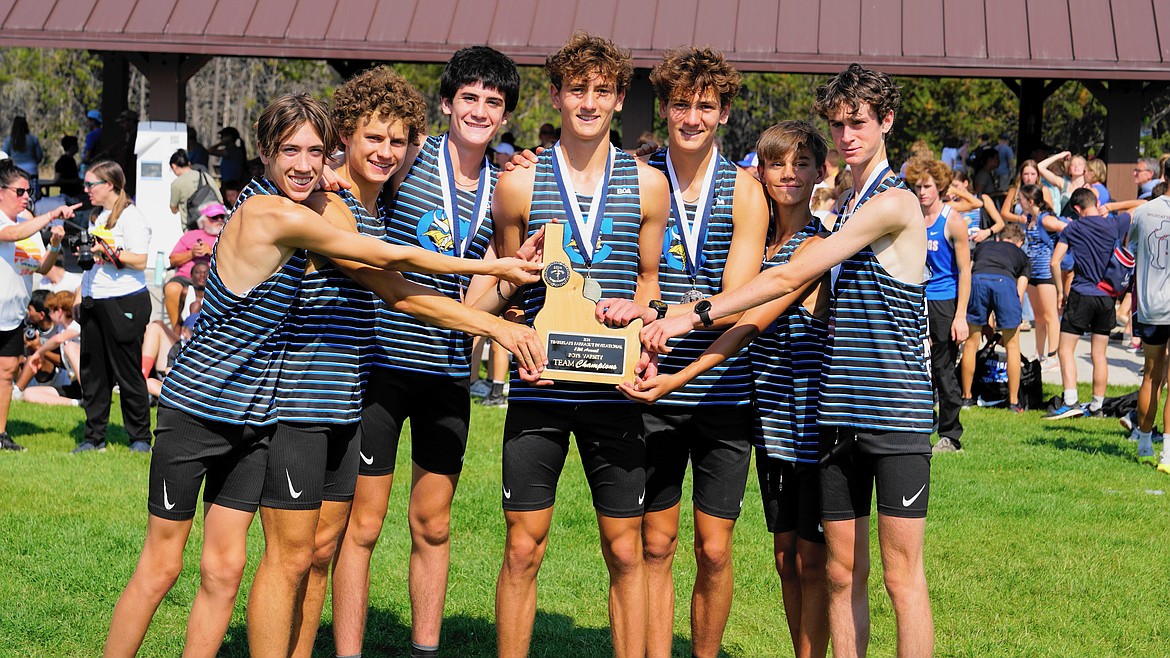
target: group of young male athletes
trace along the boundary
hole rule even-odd
[[[668,146],[642,161],[610,145],[610,125],[632,78],[631,56],[603,38],[578,33],[546,61],[552,105],[562,114],[560,142],[501,176],[484,155],[518,100],[519,77],[513,61],[486,46],[462,49],[448,62],[439,86],[448,132],[421,140],[425,109],[419,93],[384,65],[358,74],[335,93],[330,111],[306,95],[283,96],[265,110],[256,127],[265,176],[248,185],[217,243],[199,325],[163,386],[150,473],[148,532],[138,567],[114,609],[105,655],[134,655],[158,605],[178,578],[201,484],[205,503],[201,579],[188,624],[185,655],[215,655],[226,631],[244,570],[247,529],[259,508],[266,545],[248,599],[248,640],[253,656],[307,656],[311,652],[332,566],[334,639],[337,656],[361,655],[373,552],[386,514],[401,426],[411,420],[410,564],[412,656],[437,656],[448,576],[450,511],[468,439],[471,336],[489,336],[516,356],[503,439],[501,496],[507,533],[495,595],[498,655],[527,655],[537,606],[537,576],[547,545],[557,484],[573,435],[590,485],[609,582],[609,611],[615,655],[670,655],[674,620],[672,574],[685,470],[692,465],[697,569],[691,604],[692,654],[717,655],[733,599],[732,534],[743,500],[753,446],[794,649],[798,656],[824,655],[831,636],[836,655],[864,655],[868,642],[868,523],[875,480],[885,581],[896,613],[899,655],[930,655],[933,629],[922,559],[929,481],[932,398],[925,343],[924,298],[925,231],[916,197],[889,171],[884,147],[900,98],[887,75],[853,65],[818,89],[815,110],[828,121],[836,147],[858,183],[825,225],[808,210],[813,188],[825,177],[826,140],[807,122],[782,121],[760,137],[758,182],[714,147],[741,79],[719,53],[703,47],[668,51],[650,76],[669,132]],[[596,318],[611,327],[643,319],[644,368],[636,384],[619,387],[543,382],[544,349],[530,325],[545,298],[539,274],[544,225],[567,223],[564,245],[574,268],[600,289]],[[326,159],[340,144],[345,164],[329,175]],[[519,323],[498,316],[509,305],[520,312]]]

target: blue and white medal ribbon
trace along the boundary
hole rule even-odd
[[[698,272],[703,263],[702,252],[708,230],[710,214],[714,203],[717,179],[715,175],[718,167],[719,156],[716,148],[712,147],[709,162],[703,178],[699,197],[697,201],[695,217],[693,220],[688,216],[682,190],[673,166],[668,147],[665,159],[672,189],[671,200],[672,217],[678,227],[684,252],[686,271],[691,281],[692,289],[683,295],[684,304],[703,299],[696,286]]]
[[[454,245],[454,255],[461,258],[466,254],[485,219],[488,209],[488,201],[491,197],[489,166],[489,160],[485,157],[480,172],[468,235],[461,235],[461,224],[459,213],[458,195],[448,143],[448,135],[443,136],[439,150],[439,176],[445,214],[449,221]]]
[[[595,249],[597,244],[606,204],[606,194],[611,176],[614,157],[614,146],[610,146],[607,156],[606,168],[593,193],[587,215],[582,213],[571,178],[567,175],[568,165],[558,142],[553,148],[552,168],[560,196],[579,253],[586,267],[583,295],[594,301],[599,301],[601,294],[600,284],[593,280],[589,274]]]

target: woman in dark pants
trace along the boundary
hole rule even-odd
[[[83,185],[92,203],[101,212],[91,217],[89,229],[94,238],[93,253],[97,263],[83,275],[81,288],[82,298],[80,311],[81,339],[80,365],[86,423],[84,440],[73,452],[104,451],[113,385],[119,385],[124,424],[133,452],[150,452],[151,439],[148,391],[140,369],[143,335],[151,314],[151,303],[143,271],[147,263],[151,230],[142,212],[132,204],[125,190],[125,174],[118,163],[106,161],[94,164],[86,172]]]

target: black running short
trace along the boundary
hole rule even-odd
[[[1109,335],[1115,327],[1115,302],[1111,297],[1107,296],[1084,295],[1074,290],[1069,293],[1061,320],[1060,332],[1079,336],[1090,332],[1096,335]]]
[[[645,512],[656,512],[668,509],[680,502],[684,477],[689,462],[693,472],[693,501],[695,508],[709,515],[725,519],[737,519],[741,510],[751,458],[751,442],[756,427],[752,405],[724,406],[707,405],[701,408],[672,406],[652,406],[642,411],[646,442],[646,489]]]
[[[353,498],[357,475],[357,423],[339,424],[315,424],[278,422],[271,438],[261,505],[272,509],[307,510],[320,508],[322,500],[345,501]]]
[[[204,505],[214,504],[247,512],[255,512],[261,500],[269,442],[274,426],[237,425],[210,420],[164,405],[159,405],[149,474],[148,507],[151,514],[169,520],[188,520],[194,517],[200,488],[206,478],[203,497]]]
[[[469,379],[416,373],[395,369],[375,367],[371,370],[365,391],[360,433],[360,453],[359,474],[366,476],[388,475],[394,472],[401,431],[406,419],[410,420],[411,447],[412,461],[425,471],[436,474],[453,475],[461,472],[467,443],[470,412]]]
[[[502,500],[505,511],[531,511],[547,509],[554,504],[557,484],[569,449],[570,433],[575,437],[596,510],[600,515],[617,518],[628,518],[642,516],[646,491],[645,445],[640,407],[634,404],[614,403],[584,404],[513,402],[509,406],[504,428],[502,470]]]
[[[756,467],[761,493],[766,524],[769,532],[776,533],[796,532],[798,537],[810,542],[825,543],[822,521],[819,469],[817,464],[800,463],[769,456],[765,449],[756,448]]]
[[[1133,336],[1140,339],[1145,344],[1156,346],[1165,345],[1170,339],[1170,325],[1148,325],[1139,321],[1135,315],[1132,320],[1132,328]]]
[[[820,430],[820,474],[822,501],[822,515],[825,520],[846,520],[870,516],[874,489],[876,484],[878,513],[890,516],[909,518],[925,518],[928,506],[931,447],[928,433],[859,431],[850,427],[821,425]]]

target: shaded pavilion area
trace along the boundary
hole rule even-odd
[[[83,48],[100,53],[104,62],[102,112],[110,118],[126,108],[130,65],[149,80],[152,120],[185,121],[186,82],[214,56],[238,56],[324,59],[345,76],[376,62],[442,62],[462,46],[488,44],[523,64],[538,65],[576,29],[606,36],[632,52],[638,68],[623,111],[624,138],[629,143],[651,126],[654,108],[647,72],[666,49],[692,43],[720,48],[738,69],[751,72],[832,73],[855,61],[901,76],[1000,78],[1019,99],[1018,153],[1027,153],[1041,143],[1044,101],[1067,80],[1081,81],[1107,110],[1105,141],[1111,191],[1122,199],[1136,195],[1129,171],[1138,156],[1143,106],[1170,85],[1170,0],[0,0],[0,47]]]

